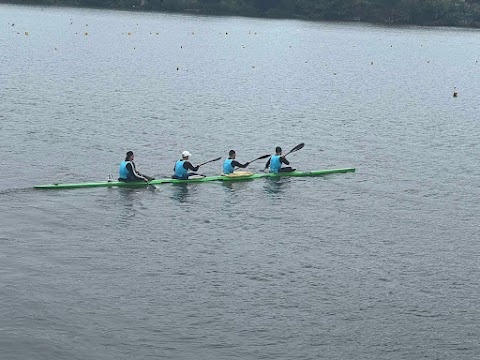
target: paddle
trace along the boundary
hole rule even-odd
[[[219,157],[214,159],[213,159],[202,163],[197,165],[199,167],[211,162],[217,161],[221,159],[221,157]]]
[[[290,151],[283,155],[283,157],[285,157],[289,154],[297,151],[301,149],[305,146],[305,143],[301,143],[299,144],[292,149]]]
[[[157,189],[156,186],[155,186],[152,184],[148,182],[147,185],[148,188],[152,190],[156,190]]]
[[[149,181],[146,181],[147,185],[148,188],[151,189],[155,190],[157,189],[154,185],[149,182],[155,179],[154,178],[143,174],[141,175],[144,177]]]
[[[261,156],[253,160],[248,162],[249,164],[255,161],[267,158],[271,156],[270,154],[266,154],[266,155]]]
[[[149,182],[152,180],[153,180],[153,178],[147,177],[147,180],[149,180],[145,182],[147,186],[147,188],[148,188],[152,190],[156,190],[157,189],[154,185]]]

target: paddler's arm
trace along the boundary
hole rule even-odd
[[[137,179],[140,181],[148,181],[147,179],[137,172],[134,163],[132,167],[132,163],[128,163],[126,166],[127,170]]]
[[[283,156],[281,157],[280,158],[281,163],[286,164],[284,165],[288,165],[291,163]]]
[[[200,166],[196,166],[194,167],[189,161],[185,161],[183,165],[186,170],[191,170],[195,172],[198,171],[198,170]]]
[[[248,162],[244,163],[246,164],[241,164],[241,163],[235,160],[233,160],[231,164],[233,166],[231,167],[246,168],[250,163]]]

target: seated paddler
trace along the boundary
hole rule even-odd
[[[192,175],[198,175],[194,173],[189,173],[189,170],[194,172],[198,171],[198,170],[200,166],[193,166],[189,160],[189,159],[191,155],[188,151],[183,151],[181,155],[181,159],[177,160],[174,167],[174,174],[171,178],[182,180],[186,180]]]
[[[290,163],[286,158],[286,157],[282,155],[282,151],[281,147],[277,146],[275,150],[275,155],[272,155],[267,162],[265,166],[265,171],[268,167],[270,172],[270,173],[291,172],[295,171],[296,170],[290,167],[282,167],[282,164],[289,165],[290,165]]]
[[[142,174],[136,170],[136,166],[134,162],[134,153],[131,151],[127,151],[125,160],[121,162],[119,172],[119,176],[118,180],[124,182],[139,181],[143,181],[147,182],[155,178]]]
[[[251,163],[247,162],[244,164],[242,164],[236,160],[235,161],[236,156],[236,152],[234,150],[230,150],[228,158],[224,161],[223,166],[223,174],[226,175],[234,173],[235,167],[241,168],[245,168]]]

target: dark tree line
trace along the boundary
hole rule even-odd
[[[245,16],[287,18],[295,18],[319,20],[363,21],[367,22],[428,25],[480,27],[480,0],[0,0],[2,2],[33,4],[125,9],[179,12],[192,12],[202,14],[242,15]]]

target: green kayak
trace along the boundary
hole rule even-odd
[[[272,173],[255,173],[257,174],[247,173],[246,175],[234,176],[227,176],[223,175],[194,178],[186,180],[181,180],[168,178],[153,180],[147,183],[145,182],[120,182],[118,181],[104,182],[59,184],[39,185],[34,186],[35,189],[68,189],[79,188],[102,187],[141,187],[150,184],[154,185],[171,183],[176,184],[183,184],[204,182],[217,181],[245,181],[263,178],[294,177],[311,177],[337,173],[355,172],[355,168],[342,168],[340,169],[318,170],[315,171],[303,172],[298,171],[274,174]]]

